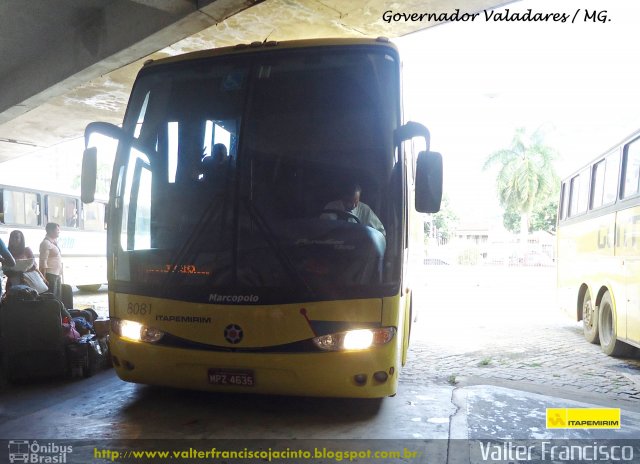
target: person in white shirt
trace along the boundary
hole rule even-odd
[[[62,282],[63,266],[61,252],[57,242],[60,232],[59,224],[49,222],[46,226],[46,235],[40,245],[39,252],[39,270],[45,277],[49,286],[49,290],[57,299],[62,300]]]
[[[324,208],[325,210],[344,211],[358,218],[359,222],[380,232],[385,235],[385,230],[383,225],[371,208],[366,204],[360,201],[361,187],[356,183],[348,184],[342,194],[341,199],[330,202]],[[324,219],[330,219],[337,220],[338,213],[332,213],[327,211],[320,216]]]

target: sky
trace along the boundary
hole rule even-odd
[[[640,3],[635,0],[554,0],[526,0],[506,5],[510,12],[568,13],[571,18],[579,10],[574,23],[516,22],[486,21],[483,15],[472,22],[447,23],[395,40],[400,49],[404,65],[405,118],[425,124],[431,130],[431,149],[442,153],[445,165],[445,193],[463,222],[479,222],[501,215],[494,187],[495,173],[482,171],[484,161],[490,153],[509,146],[516,128],[523,127],[532,132],[540,127],[546,133],[545,141],[561,156],[555,166],[561,178],[567,176],[640,128],[640,42],[637,35],[640,24]],[[584,21],[584,11],[606,11],[606,22]]]
[[[445,192],[462,225],[500,221],[502,211],[498,204],[495,189],[495,172],[482,171],[484,161],[490,153],[509,146],[516,128],[523,127],[531,132],[539,128],[545,131],[547,143],[559,153],[556,168],[561,177],[569,175],[640,127],[640,41],[637,36],[640,23],[640,0],[525,0],[506,5],[510,12],[563,13],[576,17],[576,22],[505,22],[487,21],[482,13],[474,22],[446,23],[394,40],[400,49],[404,68],[404,100],[405,118],[425,124],[431,130],[431,149],[443,154],[445,166]],[[74,142],[54,147],[35,159],[28,157],[4,164],[0,172],[0,183],[13,183],[18,176],[22,185],[58,191],[57,185],[70,183],[77,174],[83,144],[80,138]],[[423,13],[419,7],[401,1],[388,4],[394,12]],[[605,22],[584,21],[584,11],[606,12]],[[39,166],[46,174],[56,170],[64,180],[56,182],[51,175],[39,175],[33,166]]]

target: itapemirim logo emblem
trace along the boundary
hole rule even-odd
[[[243,331],[241,327],[235,324],[230,324],[225,328],[224,333],[225,338],[229,343],[233,344],[237,344],[242,340],[243,336]]]
[[[53,442],[41,443],[37,441],[23,440],[9,440],[8,445],[9,463],[52,463],[54,464],[67,462],[67,455],[73,452],[71,445],[59,445]]]
[[[566,412],[564,409],[548,408],[547,411],[547,428],[566,428],[567,425],[566,420]]]

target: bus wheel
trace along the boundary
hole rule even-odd
[[[583,328],[584,337],[589,342],[595,344],[599,343],[598,324],[598,311],[591,298],[589,290],[587,290],[584,296],[582,306]]]
[[[615,315],[612,306],[612,301],[608,290],[603,296],[599,308],[599,321],[598,325],[599,337],[602,351],[609,356],[621,356],[630,352],[630,346],[622,342],[617,339]]]

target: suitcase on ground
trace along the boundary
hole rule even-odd
[[[71,285],[66,284],[62,284],[61,288],[62,292],[61,290],[62,301],[66,309],[72,309],[73,307],[73,290]]]
[[[9,381],[18,381],[38,378],[65,375],[67,368],[67,361],[65,351],[65,341],[61,316],[63,309],[62,303],[55,299],[35,300],[5,299],[0,310],[0,327],[4,370]]]
[[[103,338],[109,335],[110,327],[110,320],[108,319],[96,319],[94,322],[94,329],[98,338]]]
[[[108,361],[108,349],[106,339],[98,339],[95,334],[88,334],[81,337],[77,343],[70,344],[66,346],[69,365],[71,375],[75,377],[79,376],[90,377],[98,371],[106,366]]]

